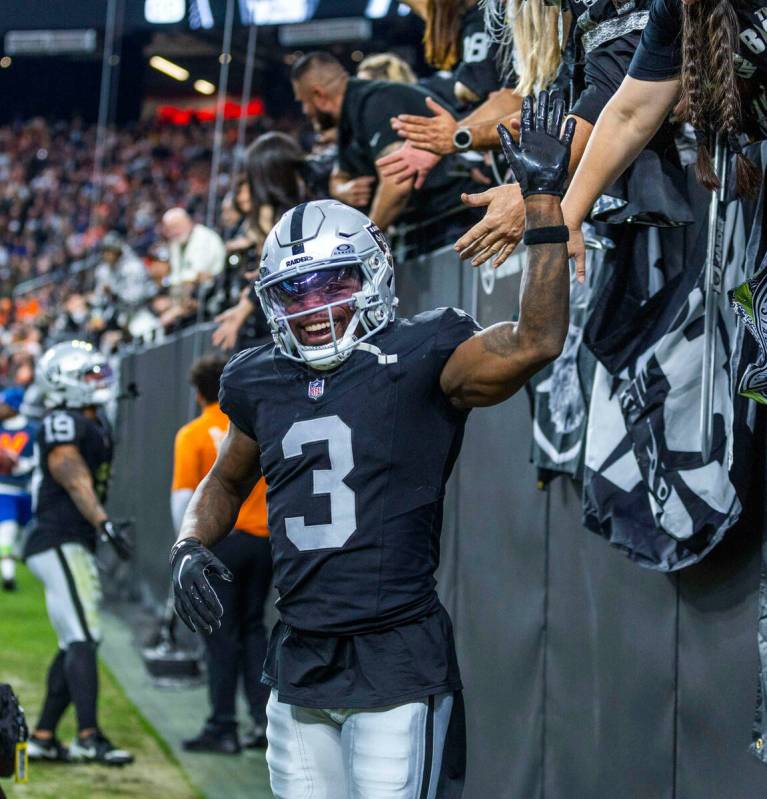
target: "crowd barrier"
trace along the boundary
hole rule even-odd
[[[529,458],[532,427],[527,399],[522,392],[504,405],[471,413],[461,454],[447,496],[439,583],[442,598],[453,618],[466,691],[469,754],[466,799],[750,799],[767,795],[767,769],[748,753],[755,703],[758,667],[757,634],[760,546],[764,526],[762,492],[750,504],[751,513],[702,564],[670,576],[642,569],[582,526],[579,488],[561,477],[540,491]],[[136,518],[138,543],[135,565],[145,600],[160,605],[167,592],[167,554],[172,537],[168,503],[173,438],[177,427],[191,416],[186,372],[195,351],[208,341],[209,329],[185,333],[159,346],[125,355],[121,372],[123,386],[135,383],[141,395],[123,406],[118,427],[120,436],[113,501],[119,512]],[[398,265],[397,280],[402,316],[439,305],[455,305],[473,313],[483,325],[508,318],[518,304],[519,276],[513,262],[497,273],[473,271],[447,249]]]

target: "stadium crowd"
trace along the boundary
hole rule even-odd
[[[672,283],[691,289],[692,245],[676,237],[677,228],[705,224],[708,208],[686,181],[684,147],[676,143],[692,134],[698,146],[697,174],[706,189],[718,187],[709,156],[709,143],[725,141],[736,163],[737,188],[744,203],[760,184],[759,171],[742,149],[761,135],[761,105],[739,100],[737,78],[748,52],[734,59],[731,45],[745,17],[715,17],[721,3],[703,0],[680,7],[674,0],[639,0],[631,4],[571,1],[568,10],[536,0],[488,0],[484,10],[470,0],[407,2],[426,22],[425,53],[436,74],[420,79],[392,53],[363,62],[355,77],[328,51],[311,52],[294,61],[291,72],[294,95],[314,133],[308,142],[288,126],[262,121],[248,131],[247,149],[238,154],[228,129],[213,229],[203,223],[209,189],[211,128],[143,122],[107,134],[100,177],[95,163],[96,129],[79,121],[53,122],[37,119],[0,129],[0,275],[1,379],[8,387],[31,384],[36,360],[48,345],[76,337],[111,355],[125,342],[158,340],[183,325],[216,318],[215,345],[235,351],[270,334],[252,285],[270,230],[293,208],[330,195],[365,213],[384,232],[397,227],[401,250],[416,252],[448,244],[476,266],[491,261],[498,267],[518,247],[534,212],[512,135],[535,128],[532,107],[522,98],[543,89],[554,89],[575,125],[562,123],[570,182],[560,213],[543,214],[545,237],[527,237],[528,245],[568,243],[581,281],[586,277],[583,224],[589,219],[610,242],[604,257],[605,274],[621,276],[628,262],[636,279],[603,288],[612,297],[609,312],[596,303],[590,341],[608,366],[625,366],[606,330],[617,310],[635,322],[641,308]],[[504,400],[561,350],[567,325],[564,319],[561,343],[540,338],[526,368],[479,400],[445,392],[459,411]],[[37,742],[43,757],[61,713],[49,712]],[[191,749],[216,748],[216,730],[207,727]],[[200,406],[218,414],[217,390],[200,391]],[[226,719],[230,752],[240,751],[231,712]],[[187,504],[203,475],[179,484]],[[560,184],[549,176],[539,194],[557,195]],[[756,85],[767,69],[756,59],[749,79]],[[185,620],[215,622],[205,608],[199,617],[184,610]],[[704,30],[716,39],[694,48],[693,37]],[[462,347],[475,331],[459,318],[452,333],[464,325]],[[93,528],[109,523],[99,506],[94,512]],[[102,759],[130,757],[103,746]],[[683,54],[679,36],[682,13],[685,17]],[[85,727],[90,735],[96,727],[92,712]],[[456,670],[449,683],[451,692],[459,683]],[[532,154],[528,162],[544,173]]]

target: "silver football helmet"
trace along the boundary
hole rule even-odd
[[[255,289],[277,346],[286,357],[307,363],[315,369],[326,370],[334,368],[348,357],[352,351],[387,326],[394,318],[397,301],[394,288],[393,258],[386,238],[374,223],[361,212],[335,200],[327,199],[300,204],[283,215],[266,239]],[[290,323],[305,325],[320,341],[315,345],[300,341]],[[337,331],[337,316],[342,306],[354,312],[344,331]]]
[[[36,382],[42,392],[45,406],[49,408],[65,407],[70,408],[78,408],[107,404],[113,397],[114,376],[106,358],[88,342],[74,340],[57,344],[46,351],[39,361],[36,371]]]

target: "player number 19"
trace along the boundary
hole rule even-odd
[[[331,520],[328,524],[307,525],[303,516],[285,518],[286,535],[299,550],[310,550],[342,547],[355,531],[357,526],[354,491],[343,481],[354,468],[351,429],[336,415],[295,422],[282,440],[283,455],[286,459],[302,456],[304,444],[327,441],[330,469],[313,469],[313,495],[329,495],[330,502]]]
[[[44,422],[43,421],[46,442],[50,444],[74,441],[75,437],[75,424],[73,418],[67,414],[63,413],[55,413],[45,417]]]

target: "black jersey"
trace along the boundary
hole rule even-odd
[[[94,550],[96,542],[96,531],[78,509],[64,487],[53,478],[48,468],[48,454],[58,446],[75,445],[90,471],[98,498],[103,503],[106,499],[113,454],[113,443],[111,430],[107,421],[101,415],[93,420],[77,410],[56,409],[50,412],[44,417],[37,436],[40,458],[35,499],[35,525],[25,551],[27,557],[63,543],[76,542]]]
[[[381,706],[439,686],[455,688],[458,678],[449,626],[435,591],[445,485],[460,448],[467,413],[454,410],[440,390],[439,375],[451,352],[479,328],[469,316],[453,309],[441,309],[394,322],[372,340],[383,353],[397,356],[396,363],[381,364],[374,354],[358,350],[332,372],[316,372],[287,359],[272,346],[245,351],[231,360],[221,380],[220,406],[236,426],[260,443],[262,468],[268,487],[267,502],[281,628],[273,636],[267,674],[279,687],[281,700],[320,706]],[[379,679],[365,669],[365,680],[358,680],[362,663],[375,660],[367,646],[378,647]],[[409,679],[404,680],[401,662],[408,662]],[[317,671],[313,658],[326,664]]]
[[[477,4],[465,13],[461,21],[460,39],[461,43],[460,61],[455,68],[454,75],[456,81],[461,83],[473,92],[483,102],[492,91],[516,85],[517,78],[511,68],[508,75],[503,76],[498,61],[498,46],[491,38],[485,27],[484,11]]]

